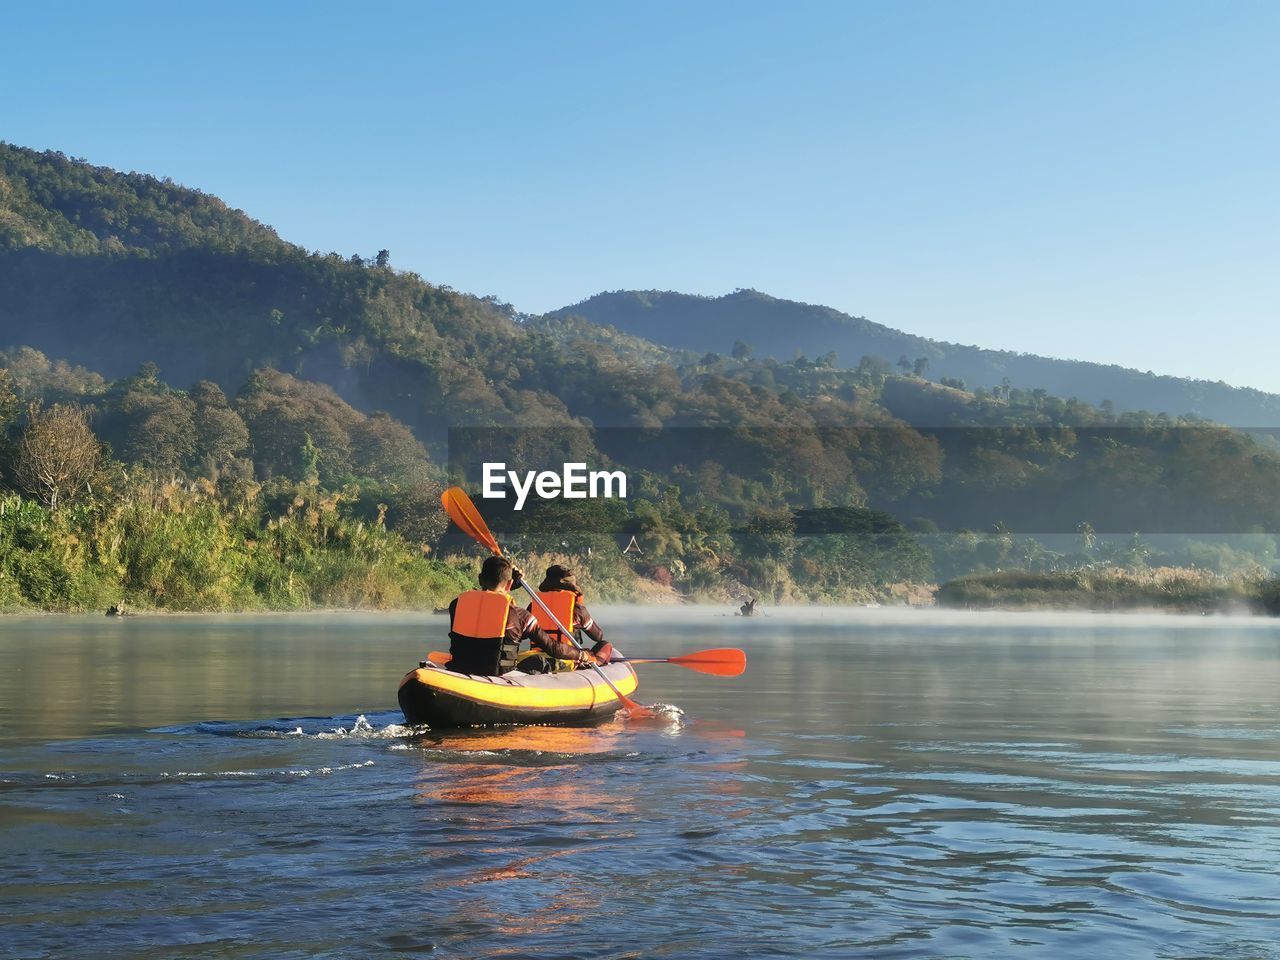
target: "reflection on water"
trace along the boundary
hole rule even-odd
[[[512,727],[466,730],[449,730],[424,733],[417,741],[420,745],[461,754],[511,755],[514,750],[533,756],[550,755],[555,759],[606,754],[614,750],[625,751],[629,745],[626,726],[618,721],[622,718],[612,718],[604,723],[558,726]]]
[[[593,807],[604,807],[613,815],[630,807],[626,797],[603,797],[590,793],[585,783],[573,775],[583,758],[601,758],[626,746],[625,732],[620,723],[607,730],[599,728],[537,727],[515,733],[508,731],[477,736],[448,736],[430,739],[432,750],[496,756],[506,753],[509,760],[520,760],[520,765],[485,763],[458,763],[450,765],[447,778],[440,778],[437,764],[428,755],[417,799],[426,803],[494,807],[493,814],[509,817],[514,825],[530,812],[539,817],[562,815],[603,818],[604,813],[591,813]]]
[[[63,618],[5,621],[0,647],[0,941],[11,956],[79,956],[88,942],[99,957],[629,956],[964,957],[1280,957],[1280,635],[1269,621],[1076,616],[980,617],[883,611],[786,611],[746,621],[690,610],[630,612],[615,636],[629,651],[658,656],[717,646],[746,646],[752,660],[746,676],[728,681],[659,665],[644,668],[639,699],[680,705],[684,721],[452,732],[407,729],[394,709],[395,682],[431,643],[432,617],[150,618],[117,625]]]

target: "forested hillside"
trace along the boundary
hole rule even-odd
[[[144,604],[212,608],[263,605],[431,603],[458,582],[458,568],[436,558],[475,550],[447,537],[435,497],[446,480],[476,484],[480,450],[526,469],[556,466],[568,458],[627,469],[634,483],[627,501],[505,514],[489,503],[496,525],[527,558],[567,557],[605,597],[636,597],[650,587],[687,595],[869,600],[909,584],[969,571],[1178,560],[1187,545],[1133,543],[1133,533],[1252,535],[1255,539],[1198,555],[1213,570],[1253,569],[1270,562],[1280,521],[1280,454],[1272,437],[1241,434],[1196,420],[1094,405],[1045,388],[932,381],[932,361],[866,354],[849,367],[828,352],[783,359],[754,355],[746,344],[693,352],[641,338],[623,315],[615,327],[572,316],[528,318],[496,300],[463,294],[393,268],[388,251],[348,256],[307,252],[212,197],[140,174],[122,174],[61,156],[0,144],[0,483],[13,493],[0,506],[10,533],[0,544],[0,602],[83,608],[118,593]],[[49,451],[76,452],[78,467],[49,472]],[[1085,546],[1029,540],[1030,533],[1074,537],[1089,530]],[[165,553],[166,542],[188,548],[183,563]],[[824,330],[839,330],[845,321],[827,311]],[[799,315],[779,324],[805,330]],[[621,555],[633,536],[641,551]]]
[[[752,290],[740,290],[718,298],[657,291],[623,291],[603,293],[552,313],[553,318],[575,316],[674,348],[731,355],[737,345],[757,356],[789,360],[799,353],[814,358],[831,355],[835,366],[855,368],[864,356],[884,358],[935,379],[963,380],[968,387],[989,389],[1003,385],[1081,399],[1096,406],[1106,402],[1120,410],[1192,415],[1231,425],[1250,427],[1280,426],[1280,396],[1221,383],[1166,376],[1109,365],[1037,356],[929,340],[821,306],[780,299]]]

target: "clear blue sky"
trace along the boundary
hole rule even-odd
[[[286,3],[13,5],[4,12],[0,139],[167,177],[218,195],[307,248],[369,255],[389,247],[394,265],[465,291],[497,295],[532,313],[565,305],[605,289],[655,288],[717,295],[741,286],[826,305],[930,337],[1216,379],[1280,392],[1280,2],[965,2],[640,2],[630,3]]]

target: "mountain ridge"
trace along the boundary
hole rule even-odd
[[[789,360],[798,352],[811,357],[833,354],[838,367],[855,368],[865,355],[890,361],[903,357],[912,363],[924,357],[930,378],[962,380],[970,387],[1041,389],[1058,396],[1074,396],[1096,405],[1109,400],[1117,409],[1188,414],[1236,426],[1259,427],[1280,424],[1280,395],[1222,382],[1158,374],[1092,361],[1062,359],[935,340],[902,331],[821,305],[777,298],[748,287],[718,297],[666,291],[630,290],[604,292],[546,314],[552,318],[580,317],[671,348],[728,354],[739,340],[750,347],[755,356]]]
[[[142,362],[156,362],[171,383],[211,379],[233,392],[261,366],[327,382],[364,411],[386,410],[426,436],[439,438],[447,426],[507,423],[638,425],[685,422],[698,411],[717,407],[748,387],[781,399],[805,381],[804,422],[901,416],[891,405],[877,409],[885,376],[899,354],[922,389],[921,372],[950,386],[966,381],[976,398],[1007,399],[1013,382],[1033,393],[1113,402],[1118,409],[1186,413],[1240,427],[1280,423],[1280,397],[1253,390],[932,341],[826,307],[741,290],[718,298],[654,291],[601,293],[570,308],[530,318],[491,297],[472,296],[390,267],[385,251],[372,259],[309,252],[213,196],[144,174],[121,173],[64,156],[0,143],[0,348],[27,345],[116,379],[131,374]],[[722,359],[739,339],[784,362],[798,350],[819,360],[784,372]],[[932,406],[956,407],[961,401],[897,383],[892,393],[927,423],[941,423]],[[828,374],[859,364],[863,356],[879,358],[843,381]],[[847,407],[830,406],[837,390]]]
[[[33,247],[74,254],[155,254],[199,247],[224,250],[257,249],[282,249],[288,246],[273,229],[257,221],[213,195],[144,173],[119,171],[54,151],[39,152],[0,141],[0,251]],[[43,171],[52,171],[58,178],[59,190],[49,190]]]

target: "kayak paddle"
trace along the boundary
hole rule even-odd
[[[441,498],[443,507],[452,520],[468,535],[491,551],[495,555],[502,555],[502,550],[481,516],[468,496],[460,487],[454,486],[443,491]]]
[[[612,663],[672,663],[705,674],[730,677],[738,676],[744,673],[746,668],[746,656],[743,650],[732,648],[720,648],[667,658],[623,658],[611,660]]]
[[[746,656],[742,650],[729,648],[700,651],[692,654],[667,658],[622,658],[611,660],[610,663],[669,663],[678,665],[706,674],[731,677],[741,675],[746,669]],[[428,654],[428,661],[438,665],[447,665],[452,658],[450,653],[434,651]]]
[[[485,522],[466,493],[459,486],[447,488],[441,495],[442,506],[458,527],[494,554],[501,556],[502,550]],[[640,719],[657,717],[656,712],[626,697],[600,668],[592,656],[588,664],[613,692],[630,717]],[[585,648],[577,641],[571,630],[560,621],[528,584],[521,580],[519,586],[523,587],[533,601],[569,642],[581,652],[586,652]]]

